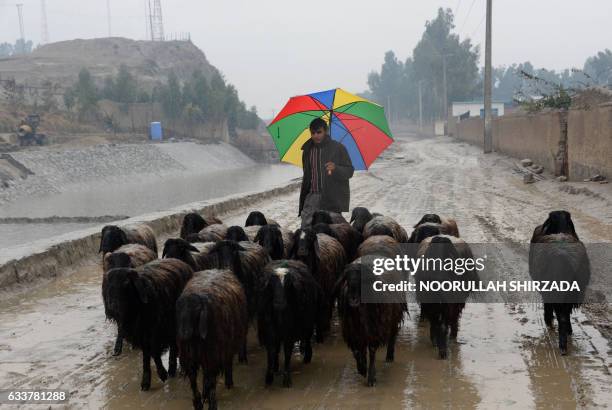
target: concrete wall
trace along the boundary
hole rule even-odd
[[[551,112],[537,115],[508,116],[504,118],[494,119],[493,136],[493,146],[496,151],[518,158],[530,158],[536,163],[542,165],[547,170],[552,172],[555,168],[555,157],[559,149],[559,142],[561,134],[560,119],[560,112]]]
[[[484,108],[484,103],[457,102],[453,102],[451,110],[453,117],[457,117],[469,111],[470,113],[470,117],[480,117],[480,110]],[[492,102],[492,108],[498,110],[498,116],[504,116],[504,103],[500,102]]]
[[[606,103],[588,110],[570,110],[568,121],[568,148],[569,178],[577,180],[588,178],[596,174],[605,175],[608,179],[612,179],[612,103]]]
[[[23,284],[34,281],[39,278],[48,278],[58,276],[69,269],[73,269],[88,258],[95,257],[98,252],[100,237],[100,232],[103,225],[100,226],[39,241],[23,246],[7,249],[0,249],[0,290],[18,284]],[[178,231],[184,215],[189,212],[197,212],[203,215],[220,215],[233,210],[251,208],[260,201],[296,191],[301,186],[301,182],[294,182],[265,191],[248,194],[235,195],[215,200],[194,203],[166,211],[153,213],[116,222],[115,225],[124,226],[130,224],[145,223],[152,227],[157,236]]]
[[[594,107],[589,110],[570,110],[568,117],[567,143],[568,177],[572,180],[581,180],[598,173],[612,179],[612,102]],[[557,112],[548,112],[534,115],[510,115],[493,119],[493,146],[495,151],[518,158],[529,158],[545,167],[548,172],[555,172],[555,159],[560,148],[559,144],[563,137],[561,122],[563,113]],[[453,135],[459,139],[482,147],[483,133],[483,120],[479,118],[472,118],[453,124]]]

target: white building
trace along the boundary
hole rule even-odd
[[[469,117],[484,117],[484,103],[481,101],[466,101],[462,102],[452,102],[452,116],[455,117],[463,116],[464,114],[469,113]],[[504,116],[504,102],[494,101],[492,104],[493,116]]]

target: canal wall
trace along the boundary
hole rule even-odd
[[[41,278],[50,278],[55,277],[77,266],[87,258],[95,257],[98,252],[101,228],[105,225],[100,225],[95,227],[58,236],[54,238],[36,241],[22,246],[0,249],[0,289],[5,289],[14,285],[31,283]],[[184,215],[190,212],[197,212],[203,215],[220,215],[234,210],[252,208],[256,207],[257,203],[273,197],[290,193],[298,190],[301,182],[292,181],[291,183],[282,185],[264,191],[245,194],[233,195],[213,200],[192,203],[165,211],[152,213],[119,221],[115,225],[122,226],[132,224],[145,223],[153,229],[158,237],[167,234],[178,231]]]

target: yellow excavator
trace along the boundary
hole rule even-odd
[[[18,136],[20,146],[47,145],[48,139],[45,134],[40,134],[36,133],[37,128],[40,123],[40,115],[36,114],[31,114],[26,117],[26,119],[22,120],[18,128],[17,134]]]

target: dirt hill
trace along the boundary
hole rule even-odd
[[[84,40],[80,39],[47,44],[27,55],[0,59],[0,77],[4,79],[13,78],[18,82],[26,82],[30,85],[39,85],[47,79],[62,86],[68,86],[73,84],[81,68],[87,67],[98,82],[108,75],[115,74],[122,63],[127,65],[131,73],[137,77],[140,84],[146,87],[152,87],[157,82],[165,80],[170,71],[174,71],[180,79],[187,79],[197,69],[201,69],[208,79],[216,69],[209,63],[202,51],[189,41],[168,41],[164,42],[138,41],[116,37]]]

